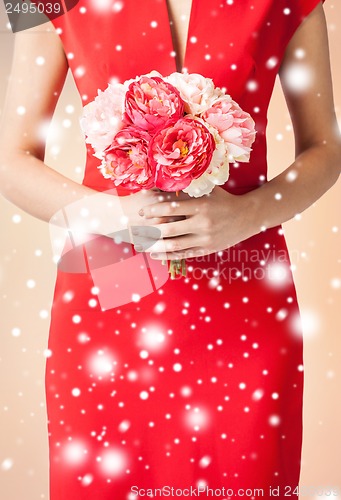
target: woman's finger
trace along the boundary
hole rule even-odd
[[[197,200],[191,199],[192,200],[170,201],[172,202],[167,201],[159,203],[156,203],[144,206],[139,212],[140,215],[145,218],[159,217],[182,216],[188,216],[193,215],[199,211],[199,204]]]
[[[156,240],[162,238],[171,238],[176,236],[180,236],[188,234],[192,234],[196,231],[193,231],[194,225],[192,217],[185,219],[174,222],[170,222],[150,225],[146,225],[136,226],[132,227],[132,235],[144,237]]]
[[[138,237],[139,239],[134,243],[134,247],[137,252],[158,253],[163,254],[184,252],[198,244],[198,238],[194,235],[186,235],[177,238],[161,239],[156,241],[151,239]]]
[[[154,252],[150,253],[150,258],[157,260],[177,260],[196,257],[200,257],[209,254],[210,252],[202,247],[190,247],[185,250],[181,251],[173,252]]]

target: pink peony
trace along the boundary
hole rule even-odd
[[[150,135],[146,132],[134,126],[128,126],[120,131],[115,137],[113,143],[104,152],[105,157],[100,168],[104,177],[113,180],[115,185],[124,187],[136,191],[143,189],[148,189],[154,187],[154,171],[150,167],[148,160],[148,145],[151,139]]]
[[[125,119],[138,127],[151,132],[165,125],[171,119],[177,120],[184,115],[184,104],[177,89],[159,77],[153,77],[143,76],[137,81],[133,81],[129,86],[126,94],[125,105]]]
[[[124,110],[125,89],[123,84],[115,83],[117,84],[109,84],[105,91],[98,90],[98,94],[92,102],[84,106],[82,116],[80,120],[80,124],[83,131],[87,135],[86,143],[90,143],[96,152],[100,155],[111,143],[116,133],[120,131],[124,125],[122,121]]]
[[[235,161],[244,162],[249,161],[251,149],[251,146],[255,139],[255,123],[249,114],[243,111],[235,101],[229,96],[225,95],[218,100],[213,106],[204,113],[203,117],[206,122],[217,129],[220,135],[226,143],[229,153]]]
[[[227,181],[229,174],[229,167],[227,146],[216,129],[208,124],[205,124],[215,140],[215,149],[209,166],[203,174],[197,178],[192,180],[191,182],[183,191],[193,197],[200,197],[211,192],[216,185],[223,185]]]
[[[197,178],[209,167],[215,148],[215,142],[212,135],[202,122],[197,120],[190,116],[188,116],[171,123],[166,127],[158,131],[153,138],[149,147],[149,162],[155,168],[156,174],[156,179],[155,183],[156,187],[165,191],[178,191],[187,187],[193,179]]]

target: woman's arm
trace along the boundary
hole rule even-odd
[[[280,71],[280,77],[283,90],[292,120],[295,138],[296,160],[290,167],[253,193],[248,194],[254,205],[255,222],[260,226],[272,227],[290,219],[310,206],[328,190],[338,179],[341,166],[341,140],[334,107],[326,21],[322,5],[320,3],[298,29],[288,46]],[[302,68],[296,73],[306,72],[308,86],[303,90],[297,90],[293,76],[296,72],[297,64]],[[296,57],[303,52],[305,54],[303,60]]]
[[[141,243],[149,246],[148,251],[156,253],[155,258],[162,259],[172,259],[212,253],[233,245],[265,229],[281,224],[309,207],[335,183],[339,176],[341,163],[341,142],[334,109],[326,23],[322,4],[319,4],[297,30],[287,48],[280,72],[281,81],[294,127],[296,146],[296,161],[279,175],[259,188],[241,196],[231,195],[217,185],[210,195],[173,204],[165,202],[144,207],[144,218],[168,215],[186,215],[188,220],[156,226],[165,240],[158,242],[151,246],[148,228],[140,228]],[[305,67],[309,67],[312,78],[304,91],[296,92],[291,77],[292,65],[300,61],[297,57],[297,49],[306,53],[303,62]]]
[[[0,188],[3,195],[9,200],[27,212],[45,221],[49,221],[53,214],[62,207],[91,193],[90,189],[74,182],[44,164],[45,140],[44,133],[51,119],[66,77],[68,65],[60,40],[50,23],[15,34],[15,43],[13,59],[0,131]],[[44,64],[39,66],[36,62],[38,57],[44,58]]]
[[[34,216],[48,222],[54,214],[64,209],[74,216],[74,221],[69,217],[71,229],[79,230],[78,215],[82,208],[86,208],[97,221],[101,216],[101,224],[95,231],[89,216],[89,227],[86,227],[86,221],[82,219],[82,230],[91,233],[105,234],[126,228],[128,224],[132,225],[144,223],[137,212],[143,204],[157,201],[157,192],[147,191],[124,197],[113,196],[114,190],[109,194],[103,194],[71,180],[48,166],[44,163],[45,143],[44,131],[47,129],[64,84],[68,69],[68,63],[60,39],[50,22],[38,27],[26,30],[15,35],[15,45],[12,66],[0,130],[0,192],[9,200],[22,209]],[[44,64],[37,64],[37,58],[43,58]],[[128,218],[122,223],[122,215]],[[166,219],[154,219],[155,223]]]

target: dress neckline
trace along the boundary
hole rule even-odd
[[[174,61],[175,71],[182,73],[187,67],[188,52],[190,41],[193,21],[195,4],[196,0],[192,0],[191,5],[189,16],[188,24],[186,41],[183,60],[181,68],[181,61],[179,61],[179,55],[175,48],[173,33],[171,22],[170,10],[168,0],[163,0],[163,4],[166,12],[165,12],[168,23],[168,35],[170,38],[170,46],[172,47],[172,51],[174,55]]]

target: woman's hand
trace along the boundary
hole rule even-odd
[[[227,248],[259,232],[260,228],[253,222],[253,213],[249,199],[247,195],[232,195],[217,185],[210,194],[199,198],[186,197],[181,193],[181,198],[174,193],[167,193],[167,199],[144,206],[140,212],[141,220],[140,226],[132,229],[136,251],[150,252],[152,258],[163,260],[168,259],[179,259],[207,255]],[[152,222],[158,217],[182,217],[182,220],[157,224]]]
[[[168,193],[160,191],[158,188],[154,188],[147,190],[142,190],[132,194],[125,196],[116,197],[117,201],[119,202],[127,223],[130,227],[148,225],[155,225],[183,219],[183,217],[162,215],[151,215],[148,219],[141,217],[140,213],[139,213],[142,207],[153,205],[165,201],[171,202],[176,197],[176,193]],[[189,196],[184,193],[179,194],[179,199],[187,199]]]

